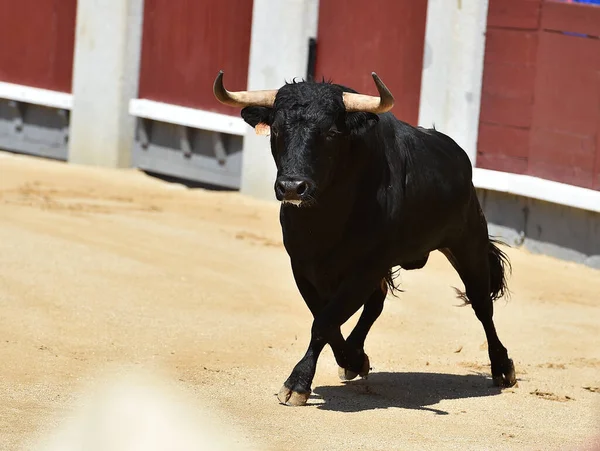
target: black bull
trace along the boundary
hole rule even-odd
[[[425,265],[431,251],[438,250],[446,256],[459,275],[466,289],[460,296],[471,305],[485,332],[494,384],[503,387],[515,385],[516,380],[514,366],[497,334],[493,320],[493,301],[507,292],[505,272],[511,270],[508,258],[488,235],[487,225],[472,183],[472,167],[466,153],[448,136],[434,129],[416,128],[399,120],[390,112],[394,99],[380,79],[373,73],[380,97],[361,96],[351,89],[328,82],[289,82],[276,91],[230,92],[224,88],[222,71],[214,83],[214,94],[222,103],[242,108],[241,115],[249,125],[270,134],[271,151],[277,168],[275,191],[277,199],[281,201],[280,218],[285,248],[289,255],[296,284],[314,318],[308,350],[294,368],[278,395],[280,402],[292,405],[304,405],[308,399],[319,355],[326,344],[330,345],[340,368],[339,377],[347,380],[366,375],[371,367],[363,346],[369,330],[382,311],[388,288],[395,290],[392,268],[419,269]],[[362,307],[363,311],[355,327],[345,340],[339,328]]]

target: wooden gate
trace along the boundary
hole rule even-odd
[[[318,79],[322,77],[353,88],[362,93],[369,94],[378,94],[370,74],[375,71],[395,95],[396,103],[393,112],[400,119],[416,125],[418,117],[427,7],[427,0],[380,0],[369,2],[362,0],[320,0],[315,74]]]
[[[247,84],[253,0],[145,0],[139,95],[141,102],[134,103],[133,113],[139,117],[133,164],[146,170],[166,175],[194,180],[206,184],[237,188],[240,184],[242,139],[245,128],[236,122],[241,120],[234,110],[218,103],[212,94],[212,83],[219,70],[223,69],[227,75],[227,85],[244,90]],[[155,113],[146,114],[149,109]]]
[[[0,0],[0,81],[64,92],[71,92],[72,71],[75,33],[76,0]]]
[[[0,149],[66,160],[68,153],[68,136],[75,30],[77,0],[0,0]]]
[[[215,101],[212,91],[212,83],[219,69],[225,69],[228,85],[246,88],[247,82],[253,2],[249,0],[145,0],[144,22],[139,97],[178,105],[234,115],[233,110]]]
[[[490,0],[485,60],[477,163],[478,167],[535,176],[600,191],[600,38],[600,7],[556,0]]]

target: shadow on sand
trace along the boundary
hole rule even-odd
[[[415,372],[399,373],[382,372],[370,374],[366,380],[359,379],[343,383],[341,385],[316,387],[313,392],[312,399],[321,399],[325,403],[318,405],[319,409],[343,412],[356,412],[368,410],[392,408],[399,408],[430,411],[440,415],[448,415],[446,411],[427,407],[438,403],[443,400],[448,400],[499,395],[502,391],[493,385],[491,379],[485,375],[476,374],[470,375],[458,375],[434,373],[419,373]]]

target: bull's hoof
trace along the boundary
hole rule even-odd
[[[279,402],[285,405],[292,406],[302,406],[306,404],[308,399],[310,395],[310,392],[306,393],[299,393],[288,388],[284,385],[280,390],[277,396]]]
[[[368,356],[365,354],[363,365],[362,369],[357,373],[353,371],[339,367],[338,368],[338,374],[339,378],[343,381],[349,381],[354,379],[358,376],[361,376],[363,378],[367,376],[370,370],[370,362]]]
[[[503,373],[493,375],[493,382],[494,386],[502,388],[508,388],[514,386],[517,382],[513,360],[509,359],[502,372]]]

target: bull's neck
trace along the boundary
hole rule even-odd
[[[284,232],[294,235],[305,235],[312,238],[317,238],[313,235],[318,232],[319,238],[326,239],[332,243],[339,239],[348,225],[351,217],[363,211],[367,211],[377,196],[377,188],[379,184],[379,175],[376,168],[382,168],[379,159],[383,157],[362,147],[365,143],[360,143],[361,148],[351,149],[348,160],[338,167],[326,189],[319,194],[314,205],[307,207],[283,206],[282,219],[285,223]]]

